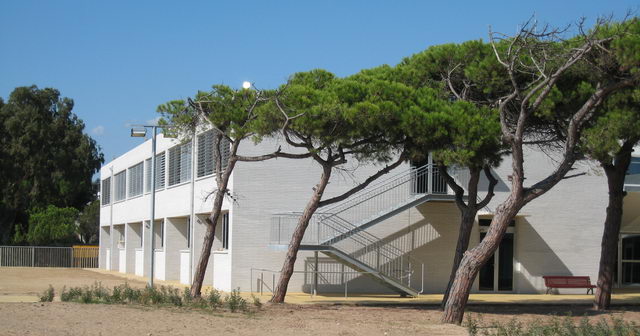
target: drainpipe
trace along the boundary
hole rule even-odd
[[[113,206],[115,198],[114,181],[113,166],[109,167],[111,173],[110,180],[110,184],[109,189],[110,187],[110,230],[109,235],[110,233],[109,256],[108,264],[109,266],[109,270],[111,271],[113,267],[113,257],[114,253],[113,248]]]
[[[189,247],[190,252],[189,265],[189,279],[188,281],[191,285],[193,275],[194,253],[194,240],[195,215],[194,211],[195,183],[195,179],[197,172],[196,168],[197,164],[195,160],[196,156],[195,154],[196,148],[196,132],[195,127],[192,133],[191,156],[191,172],[190,195],[190,211],[189,228],[188,226],[189,234]]]

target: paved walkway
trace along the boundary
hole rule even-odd
[[[0,273],[0,302],[33,302],[38,301],[38,295],[51,284],[59,291],[63,285],[70,286],[87,286],[99,281],[108,287],[127,282],[132,286],[143,287],[148,279],[142,277],[118,272],[99,269],[28,268],[1,268]],[[286,302],[294,304],[342,304],[365,305],[438,305],[442,298],[442,294],[427,294],[414,298],[402,298],[397,295],[383,294],[378,295],[366,294],[351,294],[346,298],[341,294],[325,294],[313,296],[306,293],[288,293]],[[594,295],[568,294],[470,294],[469,304],[490,305],[535,305],[539,304],[550,305],[591,305]],[[617,291],[612,298],[612,304],[617,305],[640,305],[640,289],[634,290]],[[175,281],[166,281],[156,280],[155,284],[182,288],[187,286]],[[271,293],[264,292],[262,296],[258,293],[253,293],[264,302],[270,299]],[[252,293],[244,292],[243,296],[249,297]],[[204,286],[203,292],[212,287]]]
[[[367,305],[439,305],[442,299],[443,294],[425,294],[415,298],[404,298],[390,294],[350,294],[345,298],[344,294],[339,293],[333,294],[323,294],[312,296],[307,293],[287,293],[286,302],[296,304],[344,304]],[[592,305],[594,295],[568,294],[470,294],[469,304],[487,304],[496,305],[505,304],[514,305],[521,304],[526,305],[533,304],[556,305]],[[612,304],[617,305],[640,305],[640,289],[618,291],[612,295]],[[146,281],[146,278],[133,275],[99,269],[91,269],[92,271],[105,274],[114,275],[137,281]],[[187,287],[176,281],[157,281],[158,284],[179,287]],[[252,293],[265,302],[270,299],[271,293],[266,292],[261,295],[257,293]],[[251,293],[246,292],[242,295],[249,297]],[[203,290],[210,289],[206,285]]]

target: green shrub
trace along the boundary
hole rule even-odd
[[[122,296],[123,302],[134,303],[140,303],[141,294],[142,294],[141,290],[132,288],[127,284],[129,283],[125,283],[122,287]]]
[[[194,299],[192,295],[191,296],[190,288],[186,287],[185,287],[183,291],[182,297],[182,301],[183,301],[185,305],[190,305],[193,303]]]
[[[253,294],[251,296],[253,303],[254,306],[258,309],[260,309],[262,306],[263,305],[259,297],[258,297]]]
[[[215,310],[222,306],[223,302],[221,294],[218,290],[214,289],[210,290],[205,296],[205,301],[208,307]]]
[[[54,298],[55,294],[54,289],[50,284],[48,288],[48,289],[45,290],[40,297],[40,302],[52,302]]]
[[[245,299],[241,297],[239,290],[240,289],[234,289],[230,294],[225,297],[225,302],[228,308],[231,312],[242,311],[247,311],[247,303]]]

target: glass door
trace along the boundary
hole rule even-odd
[[[623,235],[621,241],[621,277],[620,281],[622,285],[640,285],[640,235]]]
[[[514,234],[511,227],[504,236],[498,248],[481,269],[479,275],[479,291],[513,291],[513,280],[514,240]],[[481,240],[485,238],[486,232],[481,231],[480,236]]]

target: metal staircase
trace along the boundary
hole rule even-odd
[[[453,201],[455,196],[448,194],[448,187],[436,167],[430,163],[419,168],[412,167],[406,171],[364,189],[345,200],[314,214],[305,233],[300,249],[321,252],[341,263],[369,275],[387,287],[403,295],[416,296],[421,292],[411,283],[414,267],[420,267],[421,263],[410,257],[407,252],[389,242],[383,240],[369,232],[366,229],[416,205],[431,201]],[[274,214],[271,225],[271,245],[288,245],[301,213]]]

